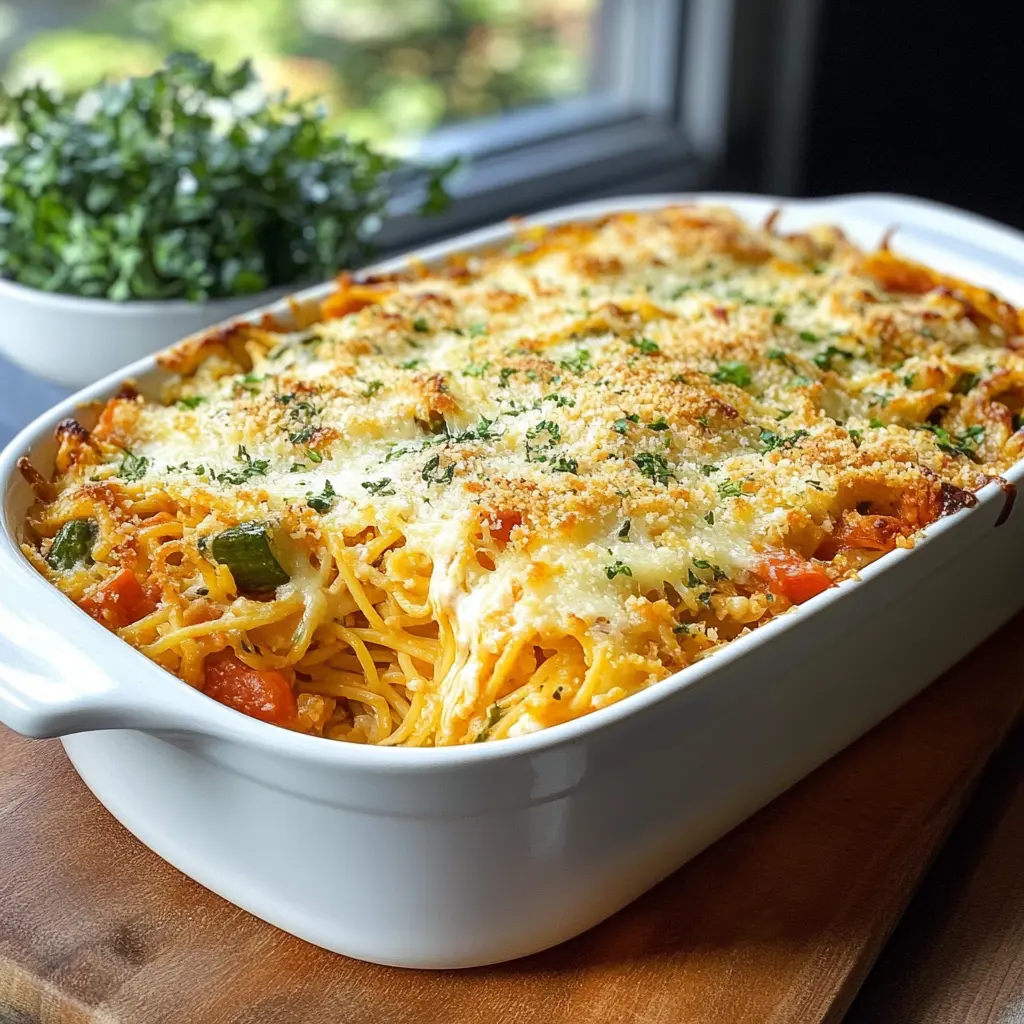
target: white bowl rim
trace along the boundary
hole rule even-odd
[[[127,299],[123,301],[106,298],[79,296],[61,292],[51,292],[25,285],[8,278],[0,277],[0,297],[6,295],[15,300],[38,306],[64,306],[65,310],[116,315],[173,316],[200,310],[226,311],[245,303],[253,303],[253,308],[274,301],[277,296],[306,287],[302,282],[292,285],[280,285],[247,294],[197,301],[184,299],[146,300]]]
[[[397,774],[449,769],[468,764],[530,757],[581,741],[594,731],[612,731],[624,721],[695,685],[841,599],[852,588],[864,585],[953,527],[960,520],[1005,497],[996,481],[977,490],[978,504],[936,521],[920,534],[914,549],[897,549],[862,569],[857,580],[849,579],[726,644],[707,657],[620,701],[572,720],[517,737],[487,743],[425,748],[392,747],[332,741],[260,722],[208,698],[84,615],[80,625],[95,628],[96,643],[116,645],[118,650],[134,655],[161,686],[178,685],[197,697],[196,709],[202,717],[217,723],[215,735],[296,760],[318,762],[329,768]],[[794,199],[746,193],[699,192],[617,197],[561,207],[523,218],[508,228],[561,223],[581,218],[594,219],[616,212],[638,211],[671,204],[704,203],[734,204],[747,203],[792,208],[821,205],[837,207],[836,219],[841,223],[844,206],[876,200],[956,218],[961,228],[973,225],[1012,240],[1024,250],[1024,233],[944,204],[895,194],[865,193]],[[157,369],[157,354],[120,369],[59,403],[24,428],[0,454],[0,485],[14,473],[17,456],[39,442],[51,425],[68,416],[84,403],[114,392],[122,381]],[[404,265],[410,256],[428,263],[440,253],[499,240],[498,223],[366,268],[362,273],[376,273]],[[1,536],[17,558],[14,567],[23,569],[37,585],[67,602],[69,613],[75,605],[28,564],[9,528]],[[1003,475],[1014,487],[1024,481],[1024,458]],[[327,281],[293,296],[299,300],[315,298],[334,285]],[[283,307],[284,301],[240,315],[246,319]],[[11,555],[0,547],[0,557]]]

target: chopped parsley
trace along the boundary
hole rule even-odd
[[[578,475],[578,465],[577,460],[573,458],[560,457],[551,464],[551,472],[560,472]]]
[[[327,513],[333,507],[333,499],[337,496],[330,481],[326,481],[322,492],[318,495],[313,495],[307,492],[307,504],[316,511],[322,514]]]
[[[193,410],[206,400],[204,396],[190,396],[178,399],[176,404],[178,408],[185,410]]]
[[[485,324],[481,322],[475,322],[469,325],[468,330],[469,336],[473,338],[481,336],[487,333],[487,329]]]
[[[449,463],[442,471],[440,468],[440,456],[436,453],[426,462],[421,473],[422,478],[426,483],[449,484],[453,480],[455,468],[454,463]]]
[[[413,358],[399,364],[401,369],[406,370],[415,370],[423,365],[423,359]]]
[[[507,388],[511,377],[520,371],[511,367],[502,367],[499,372],[499,386],[503,388]]]
[[[577,375],[581,375],[592,368],[592,362],[591,355],[588,349],[584,348],[579,348],[573,357],[559,361],[561,367],[574,373]]]
[[[848,360],[853,359],[853,353],[830,344],[826,349],[821,352],[817,353],[812,357],[812,361],[821,369],[826,371],[832,368],[834,358],[840,356]]]
[[[412,324],[412,329],[418,333],[426,333],[430,331],[430,327],[428,321],[424,318],[420,317],[415,319]]]
[[[848,432],[855,446],[859,448],[863,437],[862,431],[851,427]]]
[[[671,472],[668,464],[662,455],[648,452],[644,452],[632,457],[634,461],[643,475],[656,482],[667,486],[669,479],[675,479],[675,475]]]
[[[647,338],[638,339],[629,339],[630,346],[647,355],[652,355],[660,352],[660,346],[652,340]]]
[[[803,341],[809,343],[815,343],[820,340],[817,334],[809,330],[802,330],[798,333],[798,337]]]
[[[915,429],[929,431],[935,435],[939,449],[949,454],[973,458],[978,445],[983,438],[985,430],[983,426],[977,425],[968,426],[963,432],[952,435],[945,429],[940,426],[929,424],[922,424]]]
[[[395,494],[396,492],[392,485],[392,480],[389,478],[381,478],[380,480],[372,481],[368,480],[361,483],[361,487],[373,495],[382,496]]]
[[[151,461],[146,456],[139,456],[125,448],[123,457],[116,474],[127,481],[138,481],[147,473]]]
[[[721,497],[740,497],[743,493],[743,486],[742,481],[727,480],[722,482],[718,485],[718,492]]]
[[[663,416],[648,424],[648,429],[655,431],[666,431],[670,429],[670,426]]]
[[[605,574],[609,580],[613,579],[617,576],[622,575],[628,577],[632,577],[633,573],[631,567],[620,560],[616,560],[614,564],[605,567]]]
[[[372,380],[367,383],[365,389],[360,393],[361,397],[368,398],[372,397],[384,386],[382,380]]]
[[[555,393],[551,393],[543,397],[542,401],[554,401],[558,407],[575,407],[576,403],[575,399],[570,397]]]
[[[746,363],[735,361],[729,361],[720,364],[715,372],[711,374],[712,379],[721,383],[730,383],[738,387],[744,388],[752,384],[752,377],[749,368]]]
[[[265,476],[269,468],[269,461],[265,459],[253,459],[244,445],[239,445],[235,457],[236,461],[240,464],[239,468],[225,470],[218,474],[214,474],[214,479],[221,483],[233,485],[241,485],[256,476]]]
[[[532,440],[544,433],[548,433],[549,439],[548,445],[552,445],[560,441],[560,429],[559,425],[550,420],[544,419],[539,422],[534,426],[527,430],[526,437]]]
[[[799,429],[789,436],[781,435],[773,431],[761,429],[760,440],[762,445],[761,452],[765,453],[778,449],[790,449],[802,438],[808,436],[808,431]]]
[[[289,441],[295,444],[304,444],[310,440],[316,432],[317,428],[315,425],[308,425],[293,433],[289,434]]]
[[[713,473],[719,472],[720,468],[712,464],[703,464],[700,471],[703,476],[708,477]]]
[[[699,588],[704,586],[704,581],[694,573],[692,568],[688,570],[687,586],[692,589]]]
[[[705,522],[709,525],[713,526],[715,523],[715,518],[714,511],[710,510],[703,517]]]

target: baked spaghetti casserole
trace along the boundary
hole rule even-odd
[[[994,295],[881,249],[865,255],[833,227],[792,234],[748,226],[725,208],[678,206],[549,228],[522,228],[507,246],[389,275],[342,278],[330,298],[292,310],[291,318],[234,325],[185,342],[161,358],[172,379],[161,396],[143,397],[129,383],[106,405],[60,424],[53,480],[21,463],[39,498],[30,513],[25,554],[80,608],[179,678],[238,711],[308,734],[370,744],[437,746],[503,739],[574,719],[644,689],[772,618],[820,594],[946,514],[975,503],[974,492],[1021,457],[1024,373],[1018,312]]]

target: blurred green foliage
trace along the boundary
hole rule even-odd
[[[192,49],[223,68],[249,57],[269,89],[288,88],[294,96],[324,95],[332,124],[357,137],[398,146],[443,123],[483,116],[585,91],[593,15],[601,0],[105,0],[80,3],[81,16],[73,25],[36,34],[23,43],[8,63],[5,78],[11,85],[39,79],[73,89],[89,86],[102,76],[119,77],[150,72],[172,51]]]

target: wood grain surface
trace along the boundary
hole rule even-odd
[[[770,1022],[834,1021],[840,1019],[959,814],[977,778],[1022,708],[1024,619],[1020,617],[915,701],[613,919],[561,947],[512,964],[459,972],[418,972],[368,965],[324,952],[266,925],[194,884],[134,840],[95,801],[67,763],[59,744],[0,735],[0,1023],[5,1024],[120,1022],[152,1024],[492,1024]],[[326,865],[303,865],[311,885],[341,884]]]
[[[1024,1024],[1024,725],[1019,725],[985,773],[984,779],[849,1012],[845,1024]]]

